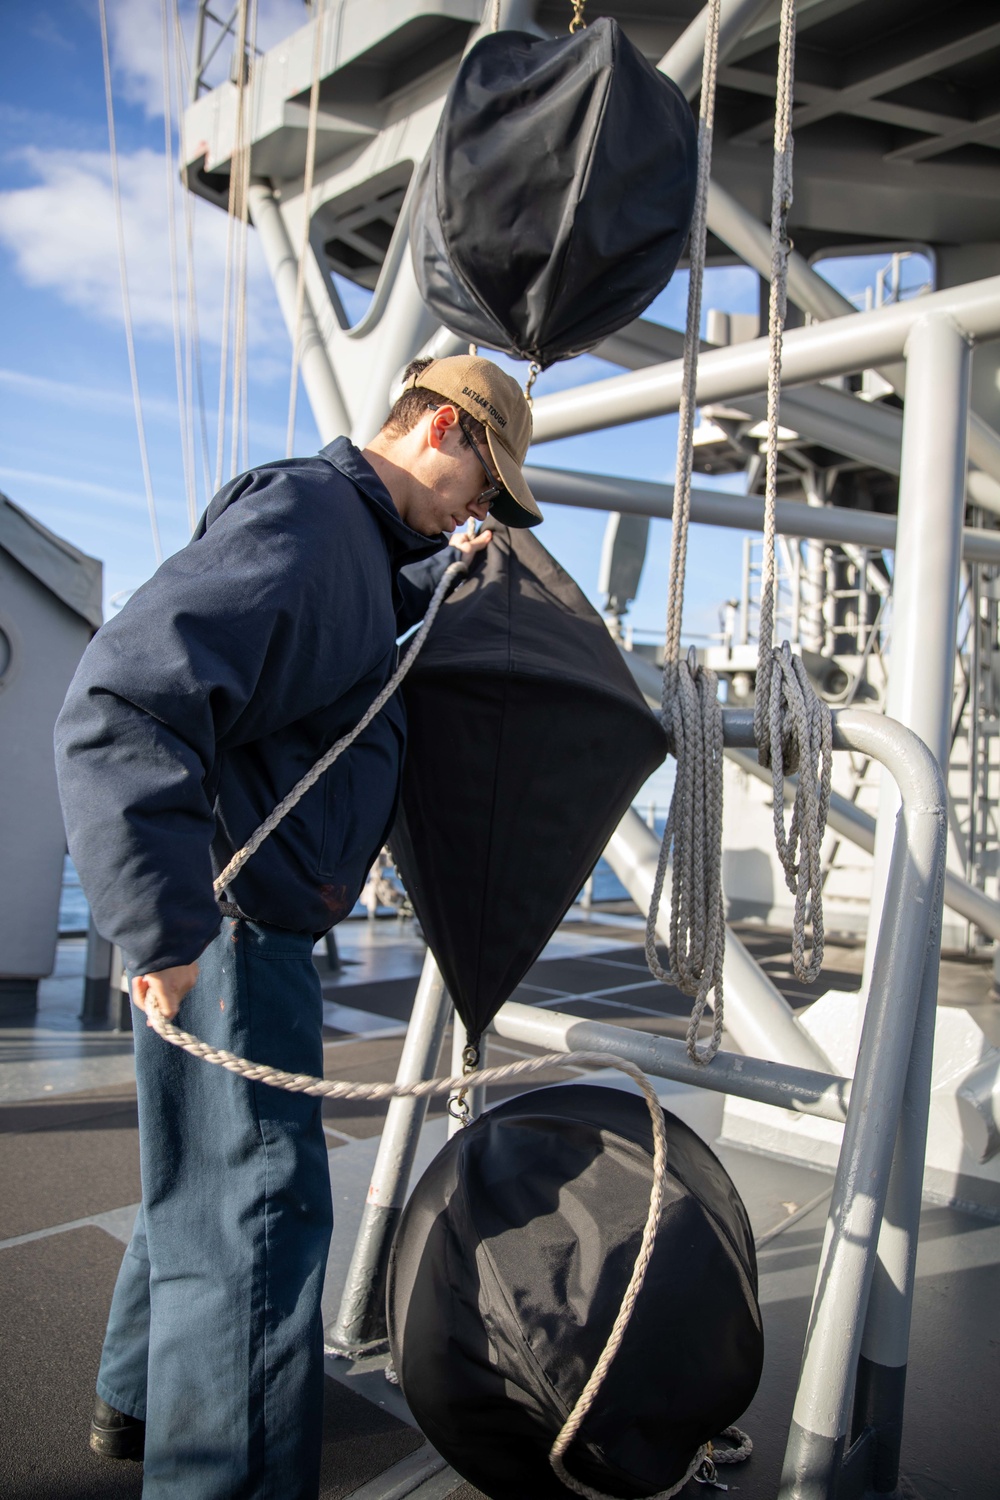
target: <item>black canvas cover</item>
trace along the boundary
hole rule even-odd
[[[404,686],[408,731],[399,817],[389,841],[402,878],[458,1011],[474,1037],[480,1034],[540,953],[578,892],[632,799],[666,753],[667,740],[659,721],[646,706],[602,620],[569,576],[529,531],[493,527],[494,538],[446,601]]]
[[[549,40],[510,30],[480,39],[460,65],[415,188],[410,245],[422,298],[447,327],[464,338],[544,366],[589,349],[640,314],[669,281],[684,246],[692,218],[697,170],[697,139],[694,118],[680,90],[642,56],[612,19],[600,18],[575,34]]]
[[[603,1350],[633,1267],[647,1211],[652,1172],[652,1129],[645,1101],[615,1088],[573,1085],[531,1092],[495,1107],[449,1141],[418,1183],[400,1221],[389,1270],[388,1319],[394,1365],[410,1408],[429,1440],[457,1471],[494,1500],[560,1500],[569,1494],[550,1469],[547,1453]],[[621,1348],[565,1462],[570,1474],[608,1495],[649,1496],[678,1482],[700,1445],[737,1420],[755,1394],[762,1366],[763,1346],[753,1239],[746,1212],[728,1175],[710,1149],[680,1120],[664,1111],[669,1147],[666,1202],[651,1263]]]

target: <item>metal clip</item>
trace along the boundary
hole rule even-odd
[[[471,1111],[467,1096],[468,1089],[463,1087],[458,1093],[449,1097],[447,1107],[447,1111],[450,1117],[456,1120],[465,1128],[472,1123]]]

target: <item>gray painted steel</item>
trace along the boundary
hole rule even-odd
[[[669,519],[673,513],[673,485],[526,464],[524,471],[533,492],[542,504],[560,504]],[[779,499],[776,503],[776,522],[778,534],[890,550],[896,548],[896,517],[831,506],[809,506],[804,503]],[[697,523],[758,531],[763,529],[764,498],[696,488],[691,493],[691,519]],[[962,556],[966,560],[1000,565],[1000,532],[962,528]]]
[[[699,91],[701,86],[707,15],[707,7],[697,15],[658,63],[658,68],[674,81],[690,101]],[[719,23],[718,58],[720,63],[727,56],[765,9],[769,8],[769,0],[722,0]]]
[[[808,1070],[829,1070],[829,1060],[796,1019],[789,1005],[733,932],[727,929],[724,971],[727,1028],[744,1052]],[[648,913],[661,842],[633,809],[629,808],[612,836],[603,856],[641,911]],[[670,899],[669,887],[665,884],[656,928],[662,942],[669,942]]]
[[[497,1035],[554,1052],[581,1050],[602,1052],[630,1060],[652,1076],[686,1084],[722,1094],[735,1094],[767,1104],[842,1123],[846,1118],[851,1088],[851,1081],[820,1071],[721,1050],[708,1068],[692,1064],[682,1041],[603,1022],[585,1020],[564,1012],[508,1001],[499,1011],[491,1028]]]
[[[38,979],[51,973],[56,951],[59,903],[66,843],[56,781],[52,731],[70,680],[93,633],[94,610],[99,623],[101,566],[45,530],[0,496],[0,762],[4,771],[0,792],[0,964],[0,1014],[19,1015],[35,1009]]]
[[[323,444],[349,431],[350,421],[316,317],[306,290],[303,300],[299,341],[301,375]],[[288,234],[278,201],[268,183],[254,181],[250,184],[248,196],[249,207],[290,338],[294,339],[298,259]]]
[[[1000,336],[1000,277],[994,277],[880,309],[789,331],[784,339],[783,384],[792,386],[874,367],[900,358],[916,322],[942,312],[970,337],[988,339]],[[679,405],[683,368],[678,361],[541,397],[534,403],[534,441],[547,441],[676,411]],[[697,395],[699,404],[756,394],[767,386],[768,340],[760,339],[706,352],[699,360]]]
[[[990,899],[984,892],[950,871],[946,871],[944,881],[944,905],[973,923],[990,938],[1000,941],[1000,904]],[[828,826],[869,853],[875,852],[876,820],[840,793],[831,793]],[[771,786],[771,775],[753,756],[739,752],[727,752],[745,771]],[[787,806],[792,804],[795,794],[796,778],[787,778],[785,784],[784,795]]]
[[[917,734],[942,766],[947,766],[950,748],[964,494],[970,353],[969,342],[952,318],[927,316],[916,321],[907,342],[907,383],[894,580],[891,667],[885,709],[890,716]],[[889,779],[883,779],[880,789],[863,991],[867,991],[886,884],[897,795]]]
[[[395,1226],[404,1203],[427,1106],[427,1099],[397,1098],[390,1101],[358,1235],[336,1321],[326,1337],[331,1350],[352,1354],[383,1342],[386,1337],[384,1301],[386,1272]],[[435,960],[428,949],[419,982],[395,1081],[414,1082],[435,1076],[451,1004]]]
[[[871,1411],[884,1410],[888,1427],[876,1436],[881,1473],[890,1471],[898,1456],[896,1409],[908,1333],[913,1261],[918,1224],[941,913],[946,826],[945,791],[940,769],[930,751],[914,734],[892,720],[848,709],[835,717],[835,745],[868,753],[887,767],[901,793],[902,809],[895,826],[885,919],[878,934],[869,1001],[847,1115],[785,1461],[781,1500],[835,1500],[841,1459],[847,1447],[854,1382],[864,1335],[868,1362],[896,1373],[868,1372]],[[804,1083],[797,1071],[759,1062],[734,1058],[723,1091],[756,1098],[770,1082]],[[705,1070],[677,1057],[681,1044],[624,1034],[618,1046],[647,1048],[672,1066],[671,1077],[709,1087],[714,1063]],[[539,1044],[553,1018],[524,1007],[507,1007],[497,1019],[502,1035]],[[613,1028],[560,1016],[553,1025],[557,1034],[613,1047]],[[726,712],[725,737],[728,747],[749,748],[753,743],[752,714]],[[822,1080],[814,1077],[812,1105],[821,1103]],[[889,1217],[879,1245],[883,1211],[888,1200]],[[827,1079],[834,1089],[844,1090],[844,1080]],[[866,1325],[873,1281],[877,1288]]]

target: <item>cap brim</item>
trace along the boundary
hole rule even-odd
[[[517,462],[500,441],[495,439],[493,431],[487,426],[487,440],[492,458],[504,488],[491,505],[490,514],[503,525],[517,529],[533,527],[541,522],[544,518]]]

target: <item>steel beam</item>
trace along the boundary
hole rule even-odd
[[[835,744],[845,735],[859,749],[857,727],[900,789],[902,810],[896,823],[884,921],[878,935],[870,994],[809,1320],[782,1475],[780,1500],[834,1500],[849,1439],[851,1406],[870,1296],[876,1278],[877,1248],[891,1182],[898,1197],[889,1200],[910,1243],[914,1245],[919,1225],[920,1192],[913,1185],[922,1167],[922,1141],[927,1102],[929,1051],[927,1044],[929,965],[936,969],[941,913],[940,895],[946,840],[946,796],[940,768],[925,744],[893,721],[847,710],[836,717]],[[898,1457],[899,1425],[893,1421],[900,1393],[890,1378],[876,1380],[873,1413],[883,1424],[875,1439],[883,1476]],[[892,1166],[897,1133],[905,1142],[905,1161]],[[912,1287],[911,1244],[899,1252],[911,1268],[908,1285]],[[903,1116],[904,1105],[914,1106],[918,1117],[909,1123]],[[897,1320],[890,1331],[895,1336],[905,1337],[903,1320]],[[894,1264],[886,1259],[879,1276]]]
[[[350,421],[311,302],[307,293],[303,301],[299,338],[301,375],[323,445],[350,430]],[[250,184],[248,197],[249,207],[290,338],[295,340],[296,300],[298,260],[288,235],[278,202],[268,183],[256,181]]]
[[[528,465],[524,471],[531,489],[542,504],[559,504],[603,511],[613,511],[670,519],[673,512],[673,485]],[[854,545],[891,551],[896,545],[896,517],[832,506],[808,506],[802,502],[777,500],[776,521],[778,534],[822,541],[837,545]],[[691,492],[691,519],[696,522],[742,530],[763,530],[763,498],[698,488]],[[1000,532],[966,528],[962,529],[962,557],[968,561],[1000,565]]]
[[[947,870],[944,879],[944,905],[975,925],[990,938],[1000,941],[1000,904],[959,876]],[[875,853],[876,819],[845,797],[833,791],[830,800],[828,826],[835,832],[869,853]],[[772,782],[771,772],[760,765],[756,756],[739,751],[726,751],[727,755],[746,773],[755,777],[771,788]],[[787,806],[791,806],[795,797],[797,778],[786,778],[784,785],[784,799]],[[655,674],[659,680],[659,670],[644,662]]]
[[[907,383],[893,595],[892,651],[885,712],[917,734],[944,769],[949,761],[965,481],[966,443],[971,350],[962,329],[946,316],[924,316],[914,322],[907,344]],[[863,991],[868,994],[872,980],[871,963],[882,914],[898,798],[891,782],[883,777],[880,793]]]
[[[726,1004],[725,1021],[728,1030],[745,1053],[808,1070],[829,1070],[829,1063],[823,1052],[798,1022],[788,1004],[736,936],[727,929],[724,974]],[[643,915],[648,913],[661,842],[631,807],[616,829],[603,855]],[[665,944],[669,941],[669,881],[665,887],[657,925],[658,935]]]
[[[1000,277],[992,277],[903,303],[794,330],[784,336],[783,384],[793,386],[878,366],[898,359],[917,323],[943,313],[970,339],[1000,338]],[[534,442],[541,442],[606,428],[678,410],[683,373],[681,360],[538,398],[534,404]],[[707,352],[699,360],[697,395],[698,404],[756,394],[766,387],[769,350],[766,338]]]
[[[689,100],[700,91],[706,33],[707,11],[706,6],[694,19],[656,66],[675,82]],[[770,0],[722,0],[720,11],[718,56],[721,63],[763,11],[768,8]]]
[[[427,1099],[397,1098],[390,1100],[362,1218],[337,1318],[327,1336],[330,1352],[351,1356],[381,1345],[386,1338],[385,1287],[389,1254],[398,1219],[403,1207],[428,1103]],[[408,1084],[435,1076],[451,1004],[435,960],[428,949],[417,990],[395,1081]]]
[[[769,279],[771,266],[770,233],[739,201],[714,181],[710,186],[708,209],[708,227],[765,280]],[[801,255],[793,250],[788,257],[788,296],[794,304],[820,321],[858,315],[854,305],[816,272]],[[972,412],[969,418],[968,452],[971,462],[996,481],[1000,481],[1000,436],[978,413]],[[872,365],[893,387],[897,394],[904,395],[905,379],[902,368],[896,363]],[[986,489],[984,498],[976,501],[1000,512],[1000,493]]]
[[[576,1050],[605,1052],[631,1060],[653,1077],[668,1079],[722,1094],[734,1093],[769,1105],[842,1123],[845,1119],[850,1098],[850,1080],[816,1070],[720,1051],[707,1068],[693,1064],[682,1041],[551,1010],[509,1001],[498,1012],[490,1029],[499,1036],[550,1051],[565,1052]]]

